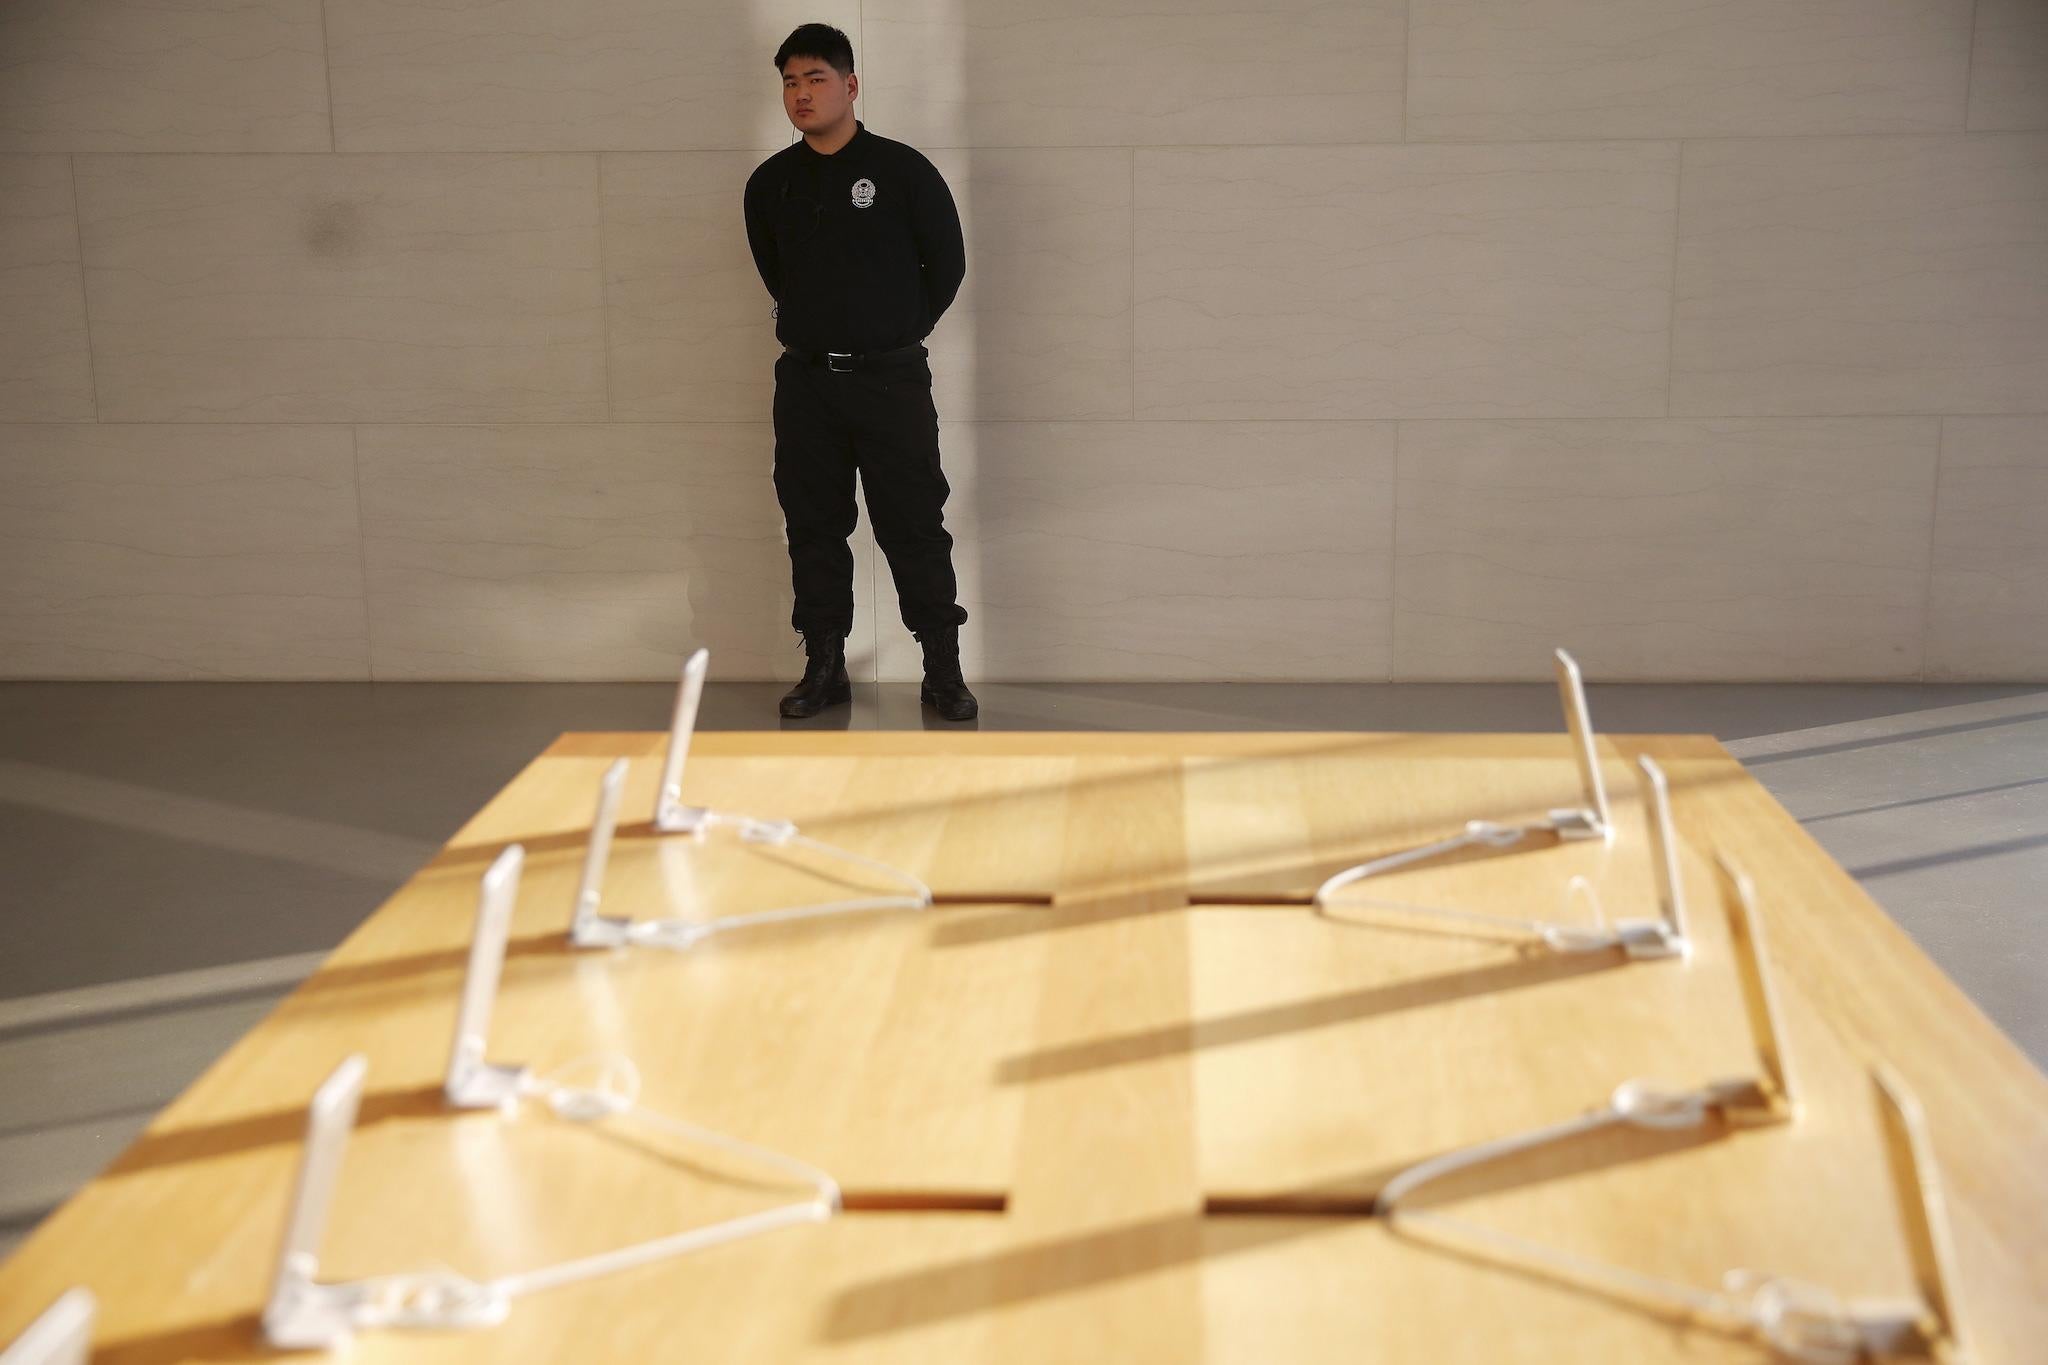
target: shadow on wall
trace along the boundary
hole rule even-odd
[[[975,152],[984,131],[974,125],[974,104],[966,94],[975,87],[967,36],[975,0],[953,0],[953,21],[938,27],[945,50],[929,54],[923,65],[933,85],[932,96],[952,113],[958,175],[950,180],[967,236],[968,269],[951,327],[966,334],[967,345],[950,358],[958,391],[971,396],[966,419],[979,422],[991,411],[995,400],[993,378],[981,363],[990,350],[990,311],[979,303],[988,293],[987,280],[976,278],[988,270],[994,257],[988,249],[977,250],[977,234],[985,242],[997,227],[976,211]],[[991,592],[982,528],[992,524],[989,485],[974,462],[963,465],[956,455],[950,467],[967,475],[969,512],[964,543],[956,537],[955,566],[961,601],[973,618],[961,633],[961,664],[965,677],[977,680],[985,676],[991,600],[1000,600],[1001,593]],[[977,449],[971,436],[966,448]],[[922,659],[912,658],[913,671]]]
[[[989,349],[988,314],[976,300],[986,296],[994,254],[989,249],[1000,227],[978,213],[974,147],[980,142],[967,92],[974,87],[967,38],[972,0],[951,0],[947,12],[921,22],[889,24],[885,36],[897,70],[917,73],[918,103],[944,115],[918,119],[902,102],[894,108],[886,101],[867,110],[876,132],[916,146],[943,174],[961,219],[966,248],[966,275],[953,305],[930,338],[943,467],[952,488],[945,520],[955,539],[953,560],[961,601],[971,615],[961,634],[961,664],[970,681],[982,677],[985,635],[991,624],[985,609],[985,565],[977,528],[986,522],[985,487],[975,475],[971,426],[992,411],[994,381],[981,362]],[[921,649],[902,620],[885,561],[876,556],[874,592],[877,632],[877,678],[915,681],[921,674]]]

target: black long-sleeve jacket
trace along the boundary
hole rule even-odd
[[[777,338],[786,345],[809,351],[866,352],[895,349],[926,338],[955,298],[965,273],[965,249],[958,213],[948,186],[930,161],[908,145],[875,135],[857,122],[855,136],[833,155],[822,155],[800,140],[764,161],[749,178],[743,200],[748,240],[760,275],[777,305]]]

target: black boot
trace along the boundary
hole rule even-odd
[[[808,718],[816,715],[828,706],[850,702],[852,693],[844,655],[844,636],[830,634],[808,634],[803,638],[808,664],[801,679],[780,701],[780,714],[787,718]]]
[[[957,625],[919,632],[916,637],[922,646],[924,663],[924,678],[920,694],[921,703],[934,707],[944,720],[963,721],[977,718],[978,702],[965,683],[959,662]]]

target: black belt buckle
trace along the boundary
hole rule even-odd
[[[852,372],[855,368],[855,355],[851,353],[836,353],[826,352],[825,357],[826,368],[831,372]],[[845,364],[837,363],[843,360]]]

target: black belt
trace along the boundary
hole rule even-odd
[[[811,352],[785,346],[784,353],[809,365],[822,366],[833,372],[845,372],[913,358],[923,359],[928,354],[922,343],[913,343],[906,346],[884,351],[859,353]]]

